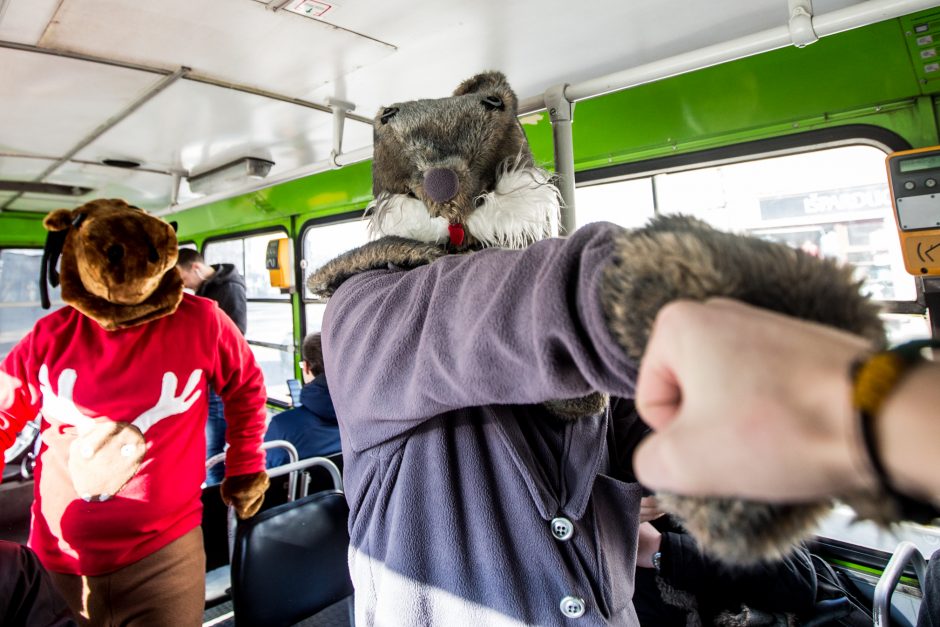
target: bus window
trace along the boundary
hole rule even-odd
[[[914,301],[916,297],[915,279],[905,271],[896,232],[886,177],[884,152],[872,146],[854,145],[829,148],[677,172],[656,174],[651,178],[605,184],[579,189],[578,193],[621,187],[618,201],[605,201],[616,206],[643,207],[637,192],[629,191],[625,183],[648,186],[655,212],[661,214],[685,213],[693,215],[723,230],[743,232],[798,248],[812,255],[828,257],[852,264],[865,290],[877,301]],[[898,343],[910,338],[930,336],[929,325],[924,315],[887,315],[883,317],[891,343]],[[579,223],[593,220],[596,211],[589,202],[585,208],[578,206]],[[626,226],[633,226],[632,213],[615,221]],[[582,209],[586,209],[588,218],[581,218]]]
[[[49,312],[42,309],[40,304],[39,281],[42,249],[0,249],[0,360],[29,332],[35,322]],[[50,284],[50,299],[55,309],[62,305],[59,288],[53,288]]]
[[[760,159],[678,173],[656,175],[657,202],[660,213],[690,213],[722,229],[749,233],[801,249],[813,255],[833,258],[853,264],[866,290],[877,300],[915,300],[915,281],[904,269],[892,213],[885,168],[885,152],[870,146],[844,146],[784,156]]]
[[[283,230],[233,239],[211,241],[205,245],[204,256],[208,264],[233,263],[245,279],[247,296],[247,317],[248,321],[246,338],[263,372],[269,398],[290,404],[290,395],[286,381],[294,377],[293,318],[289,294],[270,286],[268,272],[265,267],[265,255],[268,242],[286,235]]]
[[[596,185],[578,187],[575,192],[577,226],[581,226],[598,221],[608,221],[627,228],[634,228],[642,226],[654,215],[654,206],[651,179],[647,177],[642,179],[618,181]]]
[[[362,245],[368,241],[367,227],[369,222],[358,217],[352,220],[316,225],[306,229],[303,238],[303,258],[305,265],[304,271],[303,292],[305,305],[306,334],[321,331],[326,304],[326,300],[314,298],[306,286],[306,279],[309,274],[342,253]]]

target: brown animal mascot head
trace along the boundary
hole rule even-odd
[[[44,226],[49,231],[42,266],[41,289],[44,309],[49,307],[46,279],[55,287],[61,283],[63,300],[108,330],[130,327],[173,313],[182,298],[182,281],[175,267],[178,251],[176,234],[172,225],[118,199],[101,199],[89,202],[73,210],[61,209],[52,212],[44,220]],[[61,254],[60,272],[54,269]]]
[[[487,246],[520,247],[552,234],[556,230],[560,199],[548,173],[534,166],[525,134],[517,118],[517,98],[503,74],[489,71],[462,82],[450,98],[402,102],[380,109],[374,120],[373,202],[370,230],[373,237],[392,235],[434,244],[448,244],[451,251]]]

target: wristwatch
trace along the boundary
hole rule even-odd
[[[656,551],[652,556],[651,560],[653,568],[656,572],[660,572],[661,564],[661,557],[662,555],[661,551]]]

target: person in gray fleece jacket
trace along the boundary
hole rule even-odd
[[[344,483],[350,507],[350,566],[356,590],[357,625],[482,625],[555,624],[579,615],[581,624],[637,624],[631,601],[641,487],[614,479],[607,447],[608,415],[606,408],[571,421],[542,404],[545,400],[584,397],[597,390],[632,397],[637,366],[610,337],[597,293],[602,271],[611,254],[616,227],[608,224],[582,228],[570,240],[548,239],[521,251],[490,249],[467,255],[449,255],[414,270],[388,269],[363,272],[345,281],[330,299],[323,325],[324,354],[340,426],[344,458]]]
[[[342,441],[357,625],[638,625],[632,604],[641,486],[623,480],[630,459],[617,450],[619,424],[611,424],[608,395],[632,399],[639,360],[658,309],[673,299],[728,296],[873,336],[881,329],[876,310],[860,296],[849,270],[766,241],[721,233],[696,220],[680,217],[658,219],[645,229],[626,231],[609,223],[586,225],[566,239],[545,238],[558,203],[546,174],[534,167],[516,114],[516,99],[500,73],[487,73],[464,81],[451,98],[395,104],[376,115],[372,231],[382,238],[334,259],[307,278],[312,293],[330,297],[323,323],[323,350]],[[819,509],[678,498],[660,501],[695,513],[690,530],[719,528],[711,537],[696,536],[707,551],[714,543],[737,556],[785,551],[796,529],[804,532]]]

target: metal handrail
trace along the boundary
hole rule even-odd
[[[299,458],[299,454],[295,446],[288,441],[284,440],[273,440],[262,443],[261,450],[266,450],[274,448],[281,448],[286,450],[291,464],[297,462]],[[213,456],[206,460],[206,470],[219,463],[225,460],[225,453],[224,451]],[[288,496],[296,494],[297,475],[291,475],[288,484]]]
[[[890,623],[891,598],[907,564],[912,562],[918,580],[922,583],[925,579],[926,561],[914,543],[907,541],[903,541],[896,548],[875,588],[873,603],[873,626],[878,627],[888,627]]]
[[[343,483],[340,471],[334,462],[327,458],[323,457],[314,457],[293,462],[270,470],[269,477],[275,477],[290,473],[296,473],[305,469],[318,466],[326,469],[330,474],[334,484],[334,488],[339,491],[343,491]],[[303,494],[305,497],[309,486],[309,476],[304,479]],[[289,500],[295,500],[297,496],[295,491],[291,491],[289,495]]]
[[[295,447],[285,440],[273,440],[262,444],[262,450],[273,448],[283,448],[287,450],[291,462],[268,471],[269,479],[289,474],[288,491],[288,501],[297,500],[297,476],[305,469],[319,466],[325,468],[331,476],[336,490],[343,491],[343,485],[340,471],[334,462],[324,457],[316,457],[298,460],[298,454]],[[227,509],[227,527],[229,558],[231,559],[234,549],[237,521],[234,507],[230,506]],[[225,452],[209,457],[206,463],[207,469],[225,459]],[[303,491],[305,497],[309,486],[309,476],[304,476]]]

